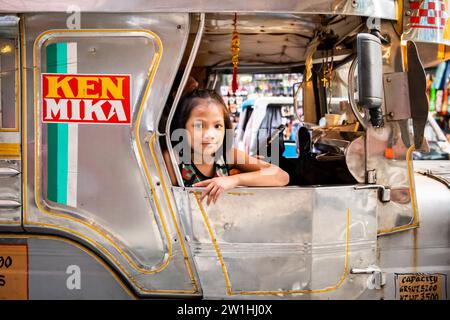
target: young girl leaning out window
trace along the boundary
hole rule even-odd
[[[207,204],[215,203],[222,192],[240,186],[286,186],[289,181],[289,175],[279,167],[251,156],[231,146],[232,139],[226,139],[227,134],[233,135],[229,112],[222,98],[215,91],[200,89],[196,89],[182,98],[175,114],[171,130],[171,141],[178,140],[176,136],[184,136],[180,149],[173,142],[175,150],[182,150],[178,153],[179,159],[179,166],[185,187],[206,187],[202,193],[201,200],[207,197]],[[173,186],[177,184],[176,176],[170,160],[169,152],[164,150],[164,156]],[[240,172],[230,176],[231,170]]]

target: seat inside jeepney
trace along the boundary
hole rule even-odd
[[[266,157],[272,161],[272,152],[277,150],[278,165],[290,175],[290,180],[289,185],[299,185],[297,186],[312,185],[353,184],[357,183],[357,181],[348,169],[346,161],[346,151],[343,145],[347,141],[351,141],[358,137],[359,133],[339,132],[327,133],[325,129],[321,129],[313,130],[301,125],[295,135],[295,140],[291,141],[285,138],[284,131],[287,127],[281,114],[281,109],[273,106],[271,108],[267,108],[267,112],[259,128],[256,140],[257,142],[256,156]],[[296,156],[292,157],[288,157],[285,152],[287,146],[293,142],[297,150]],[[327,136],[331,136],[335,139],[327,139]],[[318,136],[324,136],[323,140]]]

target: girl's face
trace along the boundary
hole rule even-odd
[[[186,123],[186,128],[189,133],[189,142],[194,154],[210,157],[212,155],[220,148],[223,142],[225,134],[224,112],[221,105],[214,101],[204,100],[199,100],[198,104],[193,108]]]

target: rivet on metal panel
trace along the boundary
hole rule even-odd
[[[410,97],[409,92],[408,77],[407,73],[403,72],[394,72],[396,73],[384,74],[384,79],[385,108],[388,121],[399,120],[405,120],[411,118],[410,105]]]

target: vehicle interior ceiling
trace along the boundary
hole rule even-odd
[[[333,113],[330,108],[331,92],[324,85],[324,62],[331,63],[333,71],[333,96],[347,97],[347,74],[336,72],[342,66],[348,66],[355,56],[356,34],[365,30],[365,18],[354,16],[326,15],[237,13],[237,28],[240,38],[240,46],[238,72],[247,74],[306,73],[306,63],[308,56],[312,56],[311,70],[314,87],[312,92],[316,111],[315,121],[311,123],[304,122],[312,141],[297,141],[300,150],[309,150],[308,157],[299,154],[298,159],[283,159],[280,164],[291,176],[291,185],[341,184],[356,183],[345,163],[345,150],[331,143],[328,147],[325,141],[344,140],[350,141],[358,137],[357,130],[326,130],[329,137],[318,142],[316,130],[320,118],[324,118],[326,113]],[[199,83],[199,88],[216,89],[219,93],[221,74],[232,74],[231,51],[231,40],[233,29],[234,13],[208,13],[205,17],[204,32],[190,73]],[[200,14],[193,14],[188,42],[178,75],[172,87],[172,92],[179,90],[181,76],[187,64],[199,26]],[[159,124],[160,132],[165,132],[164,116]],[[322,156],[330,155],[335,157],[315,157],[320,154]],[[165,109],[170,109],[172,105],[167,104]],[[297,139],[303,134],[299,130]],[[324,130],[319,130],[322,138]],[[306,170],[311,173],[305,177]],[[319,43],[314,50],[314,43]],[[313,147],[316,141],[318,148]]]

